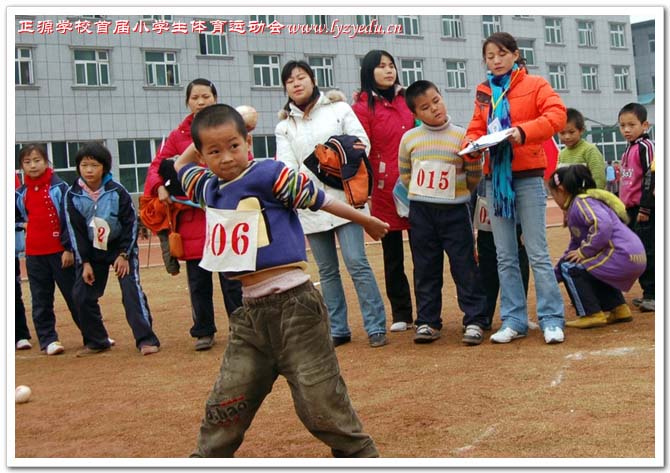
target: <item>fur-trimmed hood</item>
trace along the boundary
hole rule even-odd
[[[321,94],[315,106],[321,106],[327,104],[339,102],[346,102],[346,98],[343,92],[338,89],[332,89],[328,91],[319,93]],[[289,112],[283,107],[278,113],[278,117],[281,121],[289,117]],[[299,108],[291,102],[289,105],[291,112],[299,112]]]

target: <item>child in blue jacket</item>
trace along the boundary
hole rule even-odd
[[[152,329],[152,319],[146,297],[140,285],[137,237],[138,233],[137,216],[131,197],[122,185],[114,181],[111,174],[111,154],[105,147],[97,143],[91,143],[80,149],[75,158],[79,178],[69,189],[66,196],[67,223],[76,259],[76,279],[73,293],[79,307],[81,329],[86,341],[85,348],[77,353],[78,358],[110,350],[111,344],[104,326],[98,300],[104,293],[109,273],[109,265],[113,267],[122,291],[122,303],[138,348],[144,356],[158,352],[160,344]]]

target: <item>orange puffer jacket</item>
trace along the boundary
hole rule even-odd
[[[566,121],[566,108],[560,97],[545,79],[539,76],[529,75],[525,68],[521,68],[506,95],[509,100],[512,126],[520,128],[525,139],[522,145],[513,144],[512,172],[535,170],[543,170],[547,165],[547,160],[543,148],[543,142],[565,127]],[[488,116],[491,103],[491,90],[487,80],[477,86],[474,112],[466,133],[467,138],[475,140],[487,133]],[[487,152],[484,167],[484,174],[490,174],[490,156]]]

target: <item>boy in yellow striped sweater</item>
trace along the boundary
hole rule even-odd
[[[404,133],[399,148],[399,170],[401,182],[408,188],[409,201],[410,242],[414,267],[414,286],[417,308],[415,343],[430,343],[439,338],[442,325],[441,319],[444,251],[447,253],[452,277],[456,286],[458,303],[463,314],[464,335],[462,341],[469,345],[479,345],[483,338],[483,328],[487,325],[485,296],[480,273],[474,258],[474,245],[472,221],[468,205],[473,191],[481,178],[482,168],[481,160],[469,160],[458,155],[465,137],[465,130],[451,123],[442,97],[433,82],[420,80],[408,87],[405,96],[408,107],[423,124]]]

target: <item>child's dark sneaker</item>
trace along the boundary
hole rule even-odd
[[[351,336],[333,336],[332,339],[334,348],[344,344],[351,342]]]
[[[655,300],[653,299],[644,299],[639,306],[639,310],[642,312],[655,312]]]
[[[92,347],[85,346],[85,347],[77,352],[76,357],[86,357],[94,355],[110,350],[110,347],[94,348],[90,348]]]
[[[483,340],[483,329],[476,325],[469,325],[465,327],[465,331],[462,340],[462,342],[468,345],[479,345]]]
[[[142,355],[145,356],[153,354],[159,352],[160,349],[159,346],[153,345],[143,345],[140,349]]]
[[[431,327],[427,325],[422,325],[417,327],[414,338],[414,343],[430,343],[440,338],[441,335],[440,330]]]
[[[383,333],[376,333],[378,334],[374,334],[369,337],[369,343],[370,347],[379,347],[383,346],[387,344],[387,339],[385,334]]]
[[[195,350],[198,351],[202,351],[211,349],[215,342],[214,337],[214,335],[209,335],[211,336],[207,336],[199,337],[196,341],[195,346]]]

